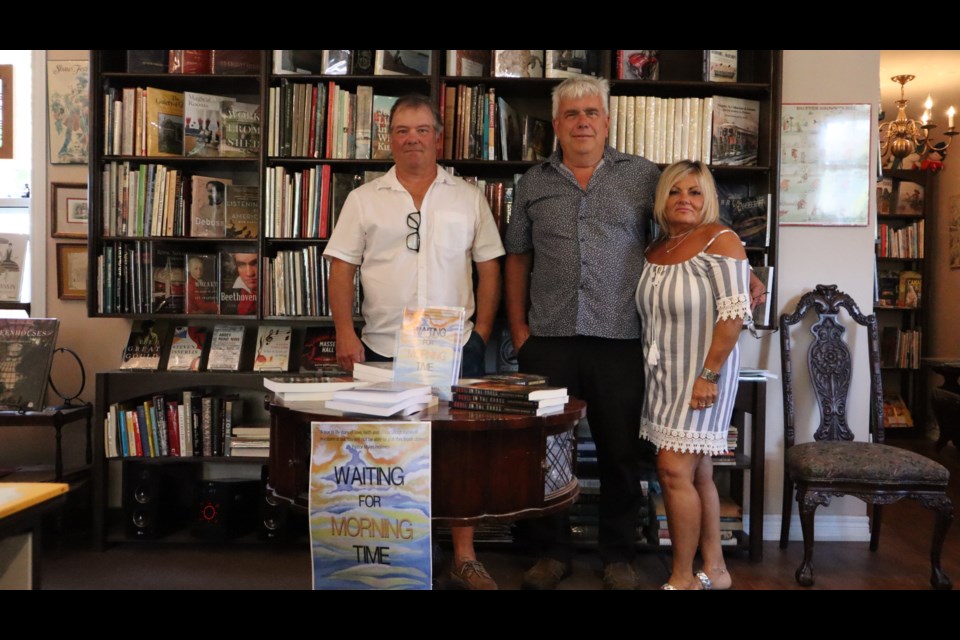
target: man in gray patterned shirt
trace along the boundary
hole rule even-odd
[[[506,307],[521,371],[548,375],[551,384],[568,387],[570,394],[586,401],[588,420],[597,451],[600,486],[599,544],[604,566],[604,588],[633,589],[639,582],[631,564],[635,553],[637,520],[642,496],[640,489],[641,447],[638,438],[643,381],[642,344],[634,296],[641,269],[659,172],[656,165],[642,158],[621,153],[607,146],[609,85],[606,80],[583,76],[564,81],[553,90],[553,124],[560,148],[548,160],[531,168],[517,184],[514,207],[506,238]],[[542,557],[524,576],[524,588],[551,589],[570,573],[572,550],[567,514],[526,523]]]

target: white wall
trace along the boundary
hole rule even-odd
[[[801,295],[817,284],[836,284],[856,300],[865,314],[872,311],[874,271],[874,221],[872,212],[870,225],[863,227],[781,227],[779,241],[778,314],[793,310]],[[783,103],[867,103],[876,106],[879,102],[879,51],[830,51],[786,50],[783,61]],[[765,539],[778,539],[782,499],[783,452],[783,406],[780,380],[773,380],[768,386],[765,488]],[[831,507],[818,509],[817,539],[868,540],[865,504],[853,498],[835,499]],[[858,440],[867,439],[869,376],[865,338],[861,333],[860,339],[852,341],[855,374],[849,397],[850,424]],[[754,366],[780,373],[779,336],[773,333],[758,342],[746,336],[740,341],[744,366]],[[798,436],[812,434],[818,424],[815,399],[808,393],[796,394]],[[794,378],[805,386],[808,379],[804,357],[794,364]],[[800,539],[795,504],[791,539]],[[875,212],[875,189],[870,185],[870,209]],[[793,334],[806,333],[803,326]],[[871,143],[876,146],[876,130]]]

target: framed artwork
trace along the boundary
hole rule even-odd
[[[86,164],[88,159],[90,119],[89,100],[89,63],[85,61],[47,61],[47,112],[49,124],[49,158],[51,164]]]
[[[374,71],[375,75],[429,75],[431,71],[432,51],[428,50],[377,50],[375,56],[375,64]]]
[[[88,189],[86,184],[80,183],[51,183],[51,237],[66,238],[87,238],[88,234],[89,208],[88,203]]]
[[[88,267],[87,258],[87,244],[56,244],[58,298],[66,300],[85,300],[87,296],[87,271]]]
[[[13,159],[13,65],[0,65],[0,159]]]
[[[870,173],[872,117],[871,104],[783,104],[781,116],[781,164],[779,194],[779,221],[781,225],[836,226],[866,226],[869,222],[869,197],[872,186]]]
[[[952,195],[949,200],[949,228],[948,232],[949,248],[949,267],[952,269],[960,269],[960,195]]]

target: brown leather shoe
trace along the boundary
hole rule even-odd
[[[456,561],[450,573],[450,580],[462,589],[473,590],[498,590],[498,586],[486,570],[481,562],[474,560],[466,560],[461,562],[458,567]]]
[[[614,562],[606,565],[604,569],[603,582],[604,589],[609,590],[635,590],[639,585],[639,579],[631,564],[624,562]]]
[[[522,588],[530,590],[554,590],[562,580],[572,573],[572,567],[569,562],[565,563],[551,558],[540,558],[535,565],[524,574]]]

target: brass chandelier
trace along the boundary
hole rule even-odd
[[[943,133],[948,139],[934,144],[931,140],[931,130],[938,126],[930,121],[933,103],[930,95],[924,104],[925,110],[920,120],[915,120],[907,117],[905,110],[908,100],[903,96],[906,83],[914,79],[915,75],[898,75],[890,78],[901,85],[901,97],[896,102],[898,109],[897,118],[893,121],[885,121],[879,127],[882,155],[890,153],[896,158],[901,160],[912,153],[921,155],[934,151],[944,153],[952,141],[952,137],[958,135],[954,125],[955,108],[951,106],[947,111],[948,129]]]

